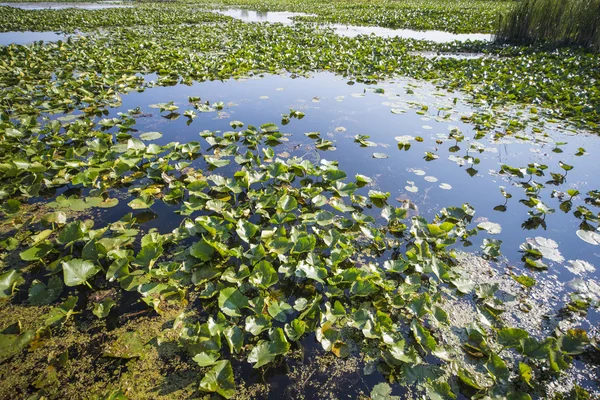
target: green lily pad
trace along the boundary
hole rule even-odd
[[[144,140],[145,141],[151,141],[159,139],[163,136],[162,133],[154,131],[152,132],[145,132],[141,134],[140,135],[140,139]]]
[[[35,335],[35,331],[31,330],[13,334],[0,334],[0,362],[4,362],[20,352],[34,339]]]
[[[25,282],[20,273],[14,270],[10,270],[10,271],[0,274],[0,298],[4,298],[12,296],[13,293],[16,287]]]
[[[68,261],[63,261],[62,264],[65,285],[70,286],[75,286],[88,283],[86,282],[100,271],[100,268],[93,263],[93,262],[80,259],[73,259]]]
[[[46,305],[52,303],[59,298],[63,290],[63,282],[56,274],[50,277],[47,285],[38,280],[34,280],[29,290],[28,302],[32,305]]]
[[[248,298],[239,291],[238,289],[229,287],[222,290],[219,295],[218,302],[220,308],[223,313],[229,316],[236,317],[241,316],[241,309],[247,307],[248,307]]]
[[[222,360],[217,362],[203,377],[200,383],[200,390],[207,392],[215,392],[228,399],[234,398],[236,392],[233,371],[230,361],[226,360]]]

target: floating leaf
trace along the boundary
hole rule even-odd
[[[229,347],[231,353],[239,353],[243,347],[244,341],[244,333],[239,327],[235,326],[231,326],[226,328],[223,332]]]
[[[252,237],[254,237],[259,230],[258,226],[244,220],[238,220],[236,231],[241,239],[248,243]]]
[[[401,397],[391,395],[392,389],[389,384],[383,382],[374,386],[370,394],[371,400],[399,400]]]
[[[525,245],[527,244],[533,249],[538,251],[543,257],[548,259],[559,263],[564,262],[564,258],[560,253],[558,249],[558,244],[554,240],[541,237],[536,237],[534,238],[528,238],[525,244],[521,245],[521,250],[527,251],[528,247]]]
[[[215,250],[206,240],[202,239],[190,247],[190,254],[194,257],[204,261],[208,261],[212,259]]]
[[[240,309],[248,306],[248,298],[241,293],[238,289],[229,287],[231,288],[226,288],[220,291],[218,302],[220,308],[223,313],[229,316],[236,317],[241,316]]]
[[[459,292],[466,294],[470,293],[474,288],[475,287],[475,283],[471,280],[467,278],[460,278],[458,279],[452,280],[452,282]]]
[[[235,385],[233,371],[229,360],[223,360],[216,363],[212,369],[205,374],[200,383],[200,390],[207,392],[215,392],[228,399],[235,397]]]
[[[278,282],[278,275],[276,270],[272,266],[272,264],[265,260],[261,260],[258,264],[254,266],[251,276],[249,277],[249,281],[256,286],[261,287],[266,289]]]
[[[248,362],[254,363],[253,368],[258,368],[267,364],[273,361],[277,355],[281,355],[286,353],[290,350],[290,345],[286,338],[282,329],[280,328],[274,328],[269,335],[270,341],[261,341],[253,348],[248,357]]]
[[[140,139],[147,141],[151,141],[159,139],[163,136],[162,133],[153,131],[155,132],[145,132],[141,134],[140,135]]]
[[[268,308],[268,314],[276,320],[283,323],[287,321],[287,314],[294,312],[291,306],[285,302],[272,301]]]
[[[522,285],[528,288],[532,287],[536,284],[536,280],[526,275],[522,275],[518,276],[518,275],[511,274],[511,277],[516,281]]]
[[[0,334],[0,362],[3,362],[8,359],[19,353],[34,339],[35,335],[35,331],[31,330],[26,331],[12,334]]]
[[[77,286],[85,283],[99,272],[101,269],[92,262],[80,259],[73,259],[62,263],[64,278],[64,283],[68,286]]]
[[[295,341],[299,340],[301,336],[306,332],[307,326],[305,322],[299,319],[295,319],[290,323],[284,325],[284,330],[286,334],[290,340]]]
[[[387,154],[383,153],[373,153],[372,157],[378,159],[385,159],[389,157]]]
[[[70,296],[65,302],[58,306],[51,309],[49,313],[45,315],[45,325],[50,326],[56,324],[64,319],[63,323],[64,322],[68,321],[73,314],[78,314],[74,310],[77,304],[78,297],[74,296]]]
[[[217,352],[202,352],[196,355],[191,359],[196,362],[199,366],[204,367],[208,366],[213,365],[217,362],[220,356],[221,355]]]
[[[256,317],[254,316],[250,316],[246,318],[245,325],[245,330],[255,336],[259,335],[259,334],[265,330],[270,326],[270,322],[266,317],[260,316]]]
[[[23,261],[37,261],[42,259],[50,253],[54,248],[50,243],[40,243],[40,244],[33,246],[26,250],[20,253],[19,255]]]
[[[502,229],[502,228],[500,224],[487,221],[488,222],[483,222],[478,224],[478,228],[484,230],[485,230],[490,234],[497,234],[501,233]]]
[[[477,390],[483,390],[492,385],[491,383],[486,381],[484,377],[480,374],[470,371],[466,369],[459,369],[458,374],[459,379],[464,383],[469,386]]]
[[[125,332],[119,336],[116,340],[108,344],[104,352],[104,356],[115,358],[121,358],[128,359],[140,357],[144,354],[144,345],[139,334],[136,332]]]
[[[508,382],[510,375],[509,370],[506,364],[502,358],[495,354],[491,353],[489,358],[485,365],[486,368],[494,380],[500,382],[504,383]]]
[[[528,365],[522,362],[519,362],[519,375],[524,382],[531,387],[531,381],[533,377],[533,373],[532,368]]]
[[[575,275],[583,275],[587,273],[593,273],[597,269],[593,265],[588,262],[584,260],[569,260],[565,266],[565,268]]]
[[[282,211],[286,212],[290,212],[297,209],[298,205],[298,204],[295,198],[286,194],[286,195],[282,196],[278,202],[278,206]]]
[[[18,286],[26,281],[21,277],[21,274],[14,270],[10,270],[10,271],[0,274],[0,298],[10,297],[13,293],[17,285]]]
[[[101,302],[94,305],[93,314],[100,319],[106,318],[110,312],[111,308],[113,308],[116,304],[116,303],[113,299],[109,298]]]
[[[517,328],[504,328],[498,331],[498,342],[502,345],[506,347],[515,347],[519,346],[522,340],[528,338],[529,334],[525,331],[521,329]]]
[[[590,244],[595,245],[600,245],[600,235],[596,232],[590,231],[578,230],[576,233],[579,238],[584,241]]]
[[[63,282],[56,274],[50,277],[47,285],[38,280],[34,280],[29,290],[28,302],[32,305],[46,305],[52,303],[59,298],[63,290]]]

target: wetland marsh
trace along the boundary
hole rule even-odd
[[[1,3],[0,10],[0,243],[0,399],[288,398],[585,399],[600,396],[600,270],[600,186],[598,182],[600,91],[599,53],[575,47],[517,46],[493,42],[499,17],[516,5],[511,1],[414,0],[398,2],[220,0],[210,4],[198,2]]]

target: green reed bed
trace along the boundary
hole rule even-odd
[[[566,1],[548,0],[527,0],[520,3],[501,20],[497,37],[498,41],[521,44],[541,43],[562,46],[580,46],[593,51],[600,51],[600,0],[570,0]]]

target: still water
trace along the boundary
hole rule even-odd
[[[233,120],[257,126],[270,121],[278,124],[283,132],[290,134],[289,141],[277,147],[276,152],[280,157],[301,156],[316,162],[323,160],[338,160],[340,169],[345,170],[350,178],[359,173],[373,178],[372,186],[361,189],[365,194],[372,189],[391,193],[390,204],[411,202],[418,214],[430,219],[444,207],[470,203],[476,210],[476,222],[491,221],[501,225],[503,231],[492,238],[503,240],[502,251],[510,265],[521,266],[519,246],[530,238],[541,237],[554,240],[564,261],[543,260],[551,267],[548,272],[566,282],[578,277],[565,268],[567,261],[581,259],[598,266],[599,248],[583,241],[576,234],[582,222],[574,212],[580,204],[595,211],[594,206],[583,201],[588,191],[595,189],[596,158],[600,151],[600,138],[592,134],[564,129],[556,124],[533,122],[539,116],[526,110],[496,110],[496,114],[506,116],[506,125],[491,132],[496,133],[508,130],[508,120],[520,120],[530,125],[524,131],[510,135],[475,139],[476,131],[471,123],[462,121],[478,109],[466,103],[460,94],[441,91],[430,84],[404,79],[391,81],[374,86],[359,84],[348,85],[346,80],[328,73],[317,73],[308,78],[292,78],[278,75],[254,79],[203,82],[188,86],[156,87],[123,96],[122,106],[111,110],[111,116],[139,106],[144,116],[137,119],[136,129],[140,131],[160,131],[164,136],[155,143],[198,141],[206,148],[210,147],[198,133],[204,130],[228,131]],[[531,221],[530,207],[518,201],[527,197],[519,183],[530,179],[527,175],[522,179],[497,174],[503,166],[526,167],[530,162],[548,166],[544,176],[530,178],[544,184],[538,196],[551,210],[542,221]],[[211,104],[223,101],[223,109],[201,112],[190,124],[184,116],[162,115],[151,104],[173,101],[181,114],[190,107],[187,96],[197,96]],[[176,227],[181,219],[156,209],[158,217],[147,224],[166,230]],[[334,143],[334,151],[319,151],[304,133],[315,131]],[[574,188],[582,193],[573,200],[572,210],[561,211],[561,193]],[[282,126],[282,114],[288,114],[291,108],[307,114],[301,119],[294,119]],[[490,236],[482,230],[467,250],[478,251],[482,239]],[[550,172],[566,174],[564,182],[556,186],[551,181]],[[574,167],[566,173],[559,167],[559,161]],[[410,149],[399,149],[399,140],[410,143]],[[506,200],[500,191],[502,186],[513,198]],[[363,146],[354,139],[359,135],[368,135],[362,138]],[[453,136],[464,136],[464,140],[449,139],[451,132]],[[588,277],[598,280],[597,270]],[[165,212],[171,207],[163,206]]]
[[[67,35],[62,34],[53,32],[36,32],[27,31],[23,32],[4,32],[0,33],[0,46],[3,46],[11,44],[24,45],[29,44],[40,41],[49,42],[54,42],[66,39]]]
[[[548,271],[530,272],[539,282],[569,282],[579,277],[593,283],[599,280],[598,269],[579,275],[567,268],[569,260],[585,260],[594,266],[600,265],[598,248],[580,239],[576,234],[582,222],[574,212],[579,205],[598,210],[584,201],[587,192],[594,189],[596,158],[600,151],[600,138],[587,132],[570,130],[553,123],[544,123],[536,110],[510,108],[493,110],[501,123],[478,140],[475,125],[466,120],[476,112],[493,112],[467,103],[461,94],[443,91],[430,84],[407,79],[397,79],[375,85],[355,83],[329,73],[316,73],[307,78],[279,75],[223,81],[209,81],[190,85],[154,86],[151,81],[147,90],[123,95],[121,106],[109,109],[108,119],[138,108],[134,138],[145,132],[161,132],[162,136],[151,143],[188,142],[195,141],[201,144],[203,154],[210,153],[210,146],[199,133],[205,131],[231,131],[230,121],[257,126],[270,122],[277,124],[289,140],[274,148],[278,158],[303,157],[315,163],[337,160],[351,182],[355,174],[363,174],[373,179],[373,183],[358,190],[357,194],[366,195],[369,190],[390,192],[389,204],[396,205],[410,203],[415,214],[431,219],[443,208],[468,203],[476,209],[474,225],[487,221],[501,224],[502,232],[492,236],[483,231],[472,239],[472,245],[461,250],[477,253],[483,238],[491,237],[502,240],[502,251],[506,259],[496,266],[501,272],[508,264],[525,271],[518,247],[528,239],[540,238],[556,241],[561,261],[544,260],[549,266]],[[530,178],[543,184],[538,197],[555,212],[548,212],[542,223],[531,224],[530,207],[518,202],[526,197],[521,183],[530,179],[509,178],[497,173],[503,166],[524,167],[531,163],[548,166],[545,176]],[[268,398],[280,399],[292,382],[289,371],[301,365],[287,359],[284,364],[270,369],[262,376],[246,362],[232,361],[246,382],[268,382],[272,388]],[[144,232],[154,227],[163,234],[179,226],[184,217],[176,213],[180,206],[157,202],[148,210],[133,212]],[[341,387],[331,391],[352,398],[368,392],[385,378],[376,370],[372,375],[351,372]],[[302,365],[316,373],[311,377],[318,382],[327,382],[331,378],[318,367],[319,344],[312,333],[301,341]],[[104,211],[96,218],[99,226],[115,221],[130,211],[126,189],[114,189],[121,192],[119,205]],[[560,197],[556,194],[575,187],[582,193],[573,200],[572,210],[562,212]],[[320,132],[321,138],[333,141],[334,149],[325,151],[315,148],[315,141],[305,136],[306,132]],[[189,102],[188,96],[200,97],[206,108],[195,110],[197,117],[189,120],[183,113],[194,108]],[[598,325],[598,311],[591,310],[581,326],[587,329]],[[180,108],[173,112],[160,112],[155,104],[171,102]],[[550,172],[562,172],[565,182],[557,185],[550,183]],[[410,397],[406,387],[393,384],[393,395]],[[215,169],[210,174],[229,175],[232,165]],[[306,114],[302,119],[284,117],[292,109]],[[383,224],[379,209],[365,210]],[[208,169],[200,156],[194,163],[195,168]],[[560,161],[574,167],[566,173],[561,170]],[[502,186],[513,198],[506,200],[500,191]],[[307,399],[319,396],[306,388]],[[523,122],[525,129],[516,129],[517,121]],[[586,364],[576,363],[576,368],[587,369]],[[400,147],[397,143],[410,143],[410,148]],[[159,79],[155,74],[146,79]]]
[[[37,2],[18,2],[13,3],[0,3],[0,6],[6,6],[28,10],[57,10],[73,8],[74,9],[95,10],[99,10],[113,8],[123,8],[132,7],[129,5],[121,4],[114,2],[83,3]]]
[[[407,29],[393,29],[374,26],[359,26],[336,24],[320,24],[320,26],[332,28],[338,34],[342,36],[355,37],[361,35],[373,35],[386,38],[397,38],[421,40],[425,40],[440,43],[449,43],[455,41],[479,40],[486,41],[490,41],[493,39],[492,35],[486,34],[455,34],[447,32],[430,30],[428,31],[419,31]],[[217,12],[246,22],[261,22],[278,23],[289,25],[294,23],[294,17],[310,16],[311,14],[287,12],[264,12],[240,9],[230,9]]]

